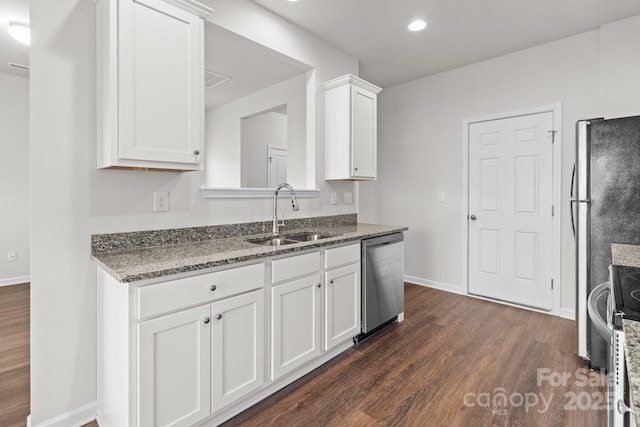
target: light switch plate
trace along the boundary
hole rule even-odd
[[[333,192],[331,192],[330,195],[330,202],[332,205],[336,205],[337,203],[337,193]]]
[[[445,200],[445,192],[443,191],[439,191],[438,194],[438,202],[444,202]]]
[[[7,260],[10,261],[16,261],[17,259],[17,252],[15,251],[8,251],[7,256]]]

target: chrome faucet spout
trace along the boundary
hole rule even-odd
[[[273,214],[272,235],[276,237],[279,233],[279,227],[277,215],[277,201],[279,192],[282,188],[286,188],[291,193],[292,209],[294,211],[298,211],[299,209],[294,189],[290,185],[286,183],[282,183],[275,189],[273,199]]]

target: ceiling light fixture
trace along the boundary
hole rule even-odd
[[[427,27],[427,23],[425,21],[421,20],[415,20],[409,24],[408,27],[409,30],[415,32],[420,31],[426,28]]]
[[[8,31],[11,36],[16,40],[26,45],[30,45],[30,29],[29,24],[22,22],[15,21],[11,21],[9,24]]]

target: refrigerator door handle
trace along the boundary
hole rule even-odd
[[[570,197],[573,199],[574,195],[575,178],[576,174],[576,163],[574,162],[571,181]]]
[[[569,201],[571,202],[570,203],[571,221],[572,229],[574,237],[575,239],[576,235],[575,221],[574,214],[574,204],[578,201],[573,199]]]

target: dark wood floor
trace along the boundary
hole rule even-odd
[[[605,392],[604,377],[599,374],[576,370],[587,367],[574,353],[574,322],[547,315],[427,288],[406,284],[405,321],[375,338],[360,344],[312,373],[227,422],[226,426],[534,426],[606,426],[606,401],[598,405]],[[508,399],[502,406],[501,395]]]
[[[0,427],[21,427],[25,426],[30,406],[30,398],[29,313],[29,284],[21,284],[19,285],[0,287]]]
[[[422,287],[406,284],[405,289],[406,321],[357,346],[308,375],[227,422],[226,426],[534,426],[606,426],[606,411],[597,407],[606,408],[606,403],[598,404],[605,390],[602,375],[579,370],[587,367],[574,353],[574,322],[551,316]],[[23,426],[29,410],[29,285],[0,288],[0,427]],[[86,426],[98,426],[94,421]]]

